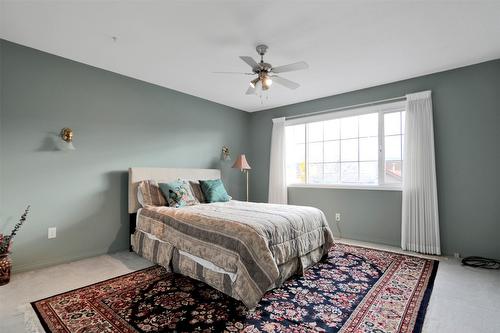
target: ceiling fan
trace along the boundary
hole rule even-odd
[[[240,56],[241,59],[251,67],[253,73],[225,72],[216,72],[214,73],[227,74],[257,75],[257,77],[250,81],[250,86],[246,92],[247,95],[256,94],[260,90],[267,91],[274,82],[290,89],[297,89],[300,85],[297,83],[274,74],[289,72],[309,68],[307,63],[303,61],[281,66],[275,67],[268,63],[264,62],[263,57],[268,49],[268,45],[257,45],[256,50],[261,58],[260,62],[256,62],[251,56]]]

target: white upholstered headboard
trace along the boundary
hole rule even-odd
[[[218,169],[196,169],[174,168],[155,168],[135,167],[129,169],[128,198],[128,210],[129,214],[133,214],[141,207],[137,198],[137,189],[140,182],[144,180],[155,180],[159,182],[170,182],[178,179],[195,180],[217,179],[221,177],[221,171]]]

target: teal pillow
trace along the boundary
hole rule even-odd
[[[203,193],[205,197],[206,202],[210,203],[215,202],[226,202],[232,199],[228,194],[221,179],[216,179],[212,180],[199,180],[200,185]]]
[[[187,181],[178,179],[180,180],[168,183],[159,183],[159,186],[164,195],[167,200],[169,206],[177,208],[192,205],[199,204],[199,202],[194,195],[190,185]]]

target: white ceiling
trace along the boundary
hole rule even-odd
[[[0,0],[0,37],[33,48],[190,94],[246,111],[255,111],[295,103],[480,62],[500,57],[500,1],[250,1],[53,1],[20,1]],[[281,75],[286,78],[299,82],[302,86],[293,92],[276,84],[272,86],[269,99],[262,104],[258,97],[244,95],[250,77],[243,76],[212,74],[213,71],[249,71],[247,65],[239,59],[240,54],[257,57],[253,47],[264,41],[270,48],[266,60],[275,66],[303,60],[309,63],[310,69]],[[111,36],[119,37],[115,43]]]

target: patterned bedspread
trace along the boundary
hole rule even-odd
[[[295,273],[302,274],[308,267],[317,262],[326,254],[333,243],[333,237],[325,217],[321,211],[311,207],[230,201],[225,203],[203,204],[180,208],[158,207],[145,207],[138,213],[137,230],[153,235],[163,243],[162,263],[165,267],[170,264],[174,257],[181,251],[208,261],[228,272],[233,273],[235,277],[231,287],[231,296],[241,300],[247,307],[254,308],[266,291],[280,285],[284,279]]]

